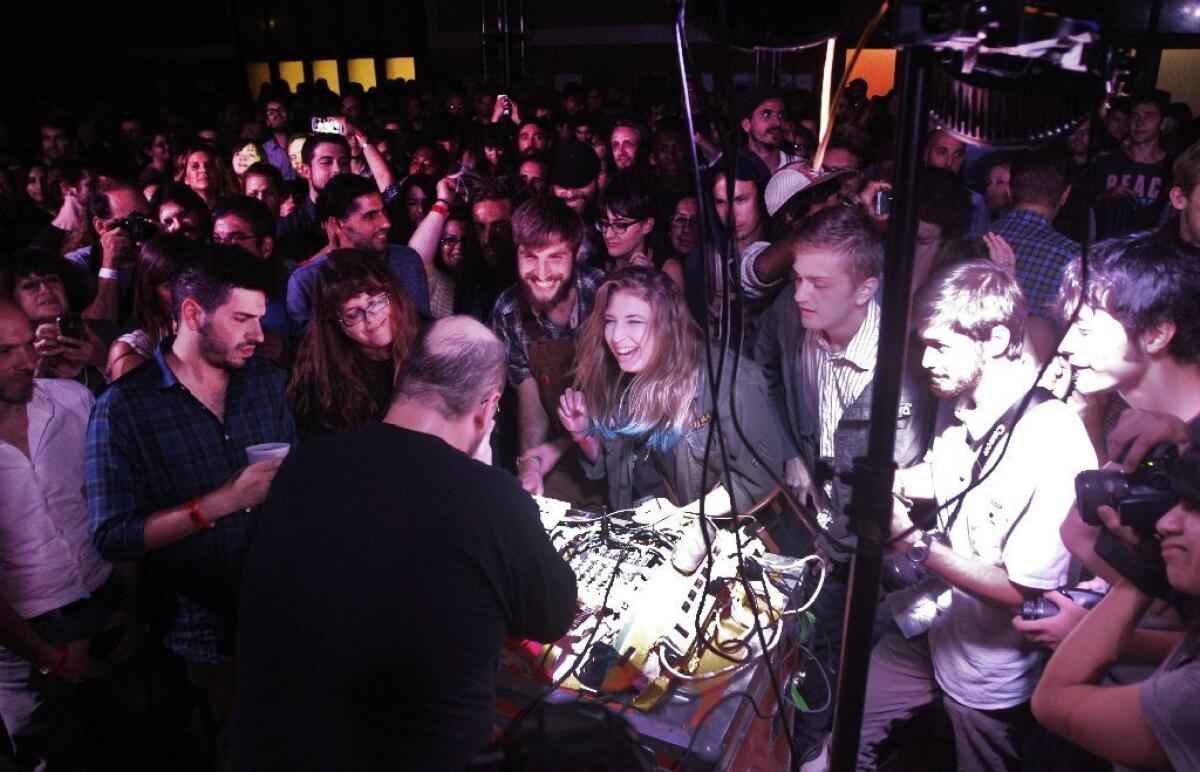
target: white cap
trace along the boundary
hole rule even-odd
[[[796,196],[806,191],[812,191],[818,186],[822,186],[855,174],[853,170],[846,169],[816,172],[809,168],[796,164],[790,164],[781,168],[770,178],[764,193],[765,204],[769,215],[773,216],[785,205]],[[832,184],[829,188],[829,193],[833,192]]]

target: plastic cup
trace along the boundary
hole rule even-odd
[[[284,458],[290,450],[290,443],[264,443],[250,446],[246,448],[246,454],[249,465],[275,458]]]

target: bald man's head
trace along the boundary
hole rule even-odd
[[[27,404],[32,396],[37,358],[33,348],[34,328],[29,318],[15,302],[4,298],[0,303],[0,403],[15,404]]]
[[[421,401],[438,410],[446,419],[455,420],[468,415],[492,394],[502,390],[505,376],[505,348],[491,330],[468,316],[450,316],[437,321],[420,338],[400,377],[396,391],[397,397]]]

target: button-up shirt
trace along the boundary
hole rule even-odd
[[[106,581],[112,570],[93,547],[88,528],[87,506],[84,494],[84,452],[88,419],[94,401],[89,390],[70,380],[37,380],[27,409],[29,454],[0,441],[0,560],[0,598],[11,605],[22,618],[31,618],[88,597]]]
[[[231,374],[226,390],[224,421],[219,419],[178,380],[163,356],[175,340],[169,337],[156,351],[153,360],[114,383],[97,402],[88,431],[86,460],[88,507],[93,538],[102,555],[115,562],[143,558],[152,614],[165,630],[164,643],[190,662],[217,662],[232,656],[238,576],[254,523],[254,512],[239,512],[216,520],[214,526],[147,553],[143,533],[147,518],[157,511],[174,507],[219,488],[247,465],[245,448],[264,442],[295,442],[295,426],[286,397],[284,375],[266,360],[256,356]]]
[[[284,180],[291,181],[296,179],[296,173],[289,156],[286,146],[281,145],[273,135],[262,145],[269,163],[279,170]]]
[[[870,300],[862,324],[845,349],[839,352],[833,351],[824,333],[809,332],[804,338],[800,352],[808,392],[816,402],[816,414],[819,419],[818,441],[820,458],[833,458],[836,452],[835,434],[846,408],[855,402],[873,378],[878,350],[879,328],[879,307],[875,300]],[[825,496],[818,508],[818,521],[825,528],[832,522],[833,513],[824,503],[833,499],[832,480],[826,480],[825,485]]]
[[[820,419],[819,444],[821,457],[832,457],[834,453],[834,434],[846,408],[856,400],[873,377],[877,357],[879,334],[879,305],[871,299],[862,323],[844,351],[838,352],[832,350],[824,333],[809,333],[805,335],[801,350],[808,389],[817,401],[817,413]]]
[[[1080,254],[1080,245],[1054,229],[1047,218],[1035,212],[1019,208],[1015,208],[991,226],[991,231],[1003,237],[1013,249],[1016,260],[1016,277],[1025,296],[1030,314],[1048,316],[1053,314],[1065,265]]]
[[[532,339],[523,321],[527,301],[523,298],[519,282],[506,290],[498,297],[492,312],[492,327],[506,349],[507,372],[509,383],[515,388],[533,375],[528,358]],[[575,269],[575,304],[566,326],[559,326],[542,314],[536,314],[534,318],[547,340],[566,340],[573,339],[579,327],[591,312],[596,292],[607,276],[601,271],[586,265],[577,265]]]

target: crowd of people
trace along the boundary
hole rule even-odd
[[[540,530],[530,493],[616,511],[655,497],[683,510],[756,518],[773,550],[822,556],[823,588],[810,610],[815,630],[797,687],[807,705],[789,729],[798,765],[821,770],[827,757],[850,562],[857,545],[843,470],[866,451],[879,347],[897,95],[868,97],[865,81],[851,81],[822,148],[812,93],[761,86],[715,95],[689,80],[691,116],[676,92],[629,92],[615,85],[569,84],[562,90],[398,81],[365,91],[267,84],[257,99],[212,110],[87,111],[46,115],[0,150],[0,702],[10,761],[20,768],[461,768],[490,741],[494,662],[506,636],[554,642],[576,616],[574,577]],[[1193,704],[1200,693],[1200,447],[1200,123],[1162,91],[1115,98],[1052,147],[990,154],[930,126],[918,181],[911,326],[898,415],[890,566],[918,577],[880,590],[859,766],[872,770],[903,749],[911,727],[935,703],[959,769],[1016,769],[1033,763],[1200,768]],[[1179,455],[1161,486],[1176,502],[1134,528],[1117,502],[1095,514],[1076,504],[1076,475],[1104,464],[1132,473],[1163,442]],[[1080,584],[1106,595],[1092,611],[1060,591]],[[1034,600],[1058,610],[1039,619],[1021,612]]]

